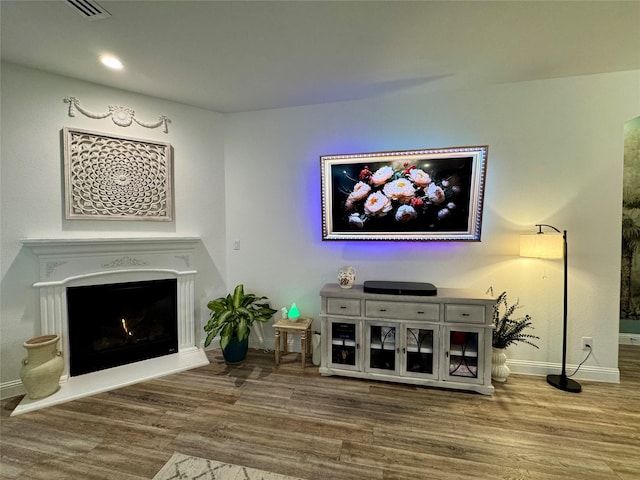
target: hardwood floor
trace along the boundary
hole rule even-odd
[[[321,377],[312,365],[302,372],[299,359],[290,354],[279,368],[274,367],[273,354],[252,350],[242,366],[226,366],[218,351],[209,352],[211,365],[15,417],[9,416],[19,398],[2,401],[0,440],[1,453],[0,479],[92,480],[97,479],[130,480],[151,479],[175,451],[309,479],[403,479],[640,479],[640,346],[620,346],[620,385],[581,381],[583,393],[571,395],[548,386],[543,378],[513,374],[505,384],[497,384],[494,396],[335,377]]]

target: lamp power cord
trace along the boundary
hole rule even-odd
[[[582,362],[580,362],[573,373],[569,375],[567,375],[567,378],[573,377],[579,370],[581,366],[585,363],[590,356],[593,350],[592,349],[591,345],[587,344],[584,345],[589,349],[589,350],[586,356]]]

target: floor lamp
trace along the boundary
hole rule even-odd
[[[567,312],[568,290],[567,275],[568,271],[567,256],[567,230],[562,232],[555,227],[547,224],[535,224],[538,228],[538,232],[534,234],[523,234],[520,238],[520,256],[525,257],[552,259],[562,258],[564,262],[564,301],[563,324],[562,359],[562,370],[560,375],[547,375],[547,382],[554,387],[567,392],[576,393],[581,392],[581,385],[577,382],[567,377],[566,372],[567,323]],[[553,229],[555,233],[545,234],[542,230],[543,226]]]

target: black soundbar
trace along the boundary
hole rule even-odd
[[[363,291],[369,293],[400,295],[429,296],[433,296],[437,295],[437,289],[432,283],[412,282],[382,281],[365,281],[363,284]]]

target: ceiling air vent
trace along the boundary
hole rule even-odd
[[[81,15],[90,20],[97,20],[106,18],[111,17],[111,14],[104,9],[104,8],[94,1],[90,0],[66,0],[66,3],[80,13]]]

